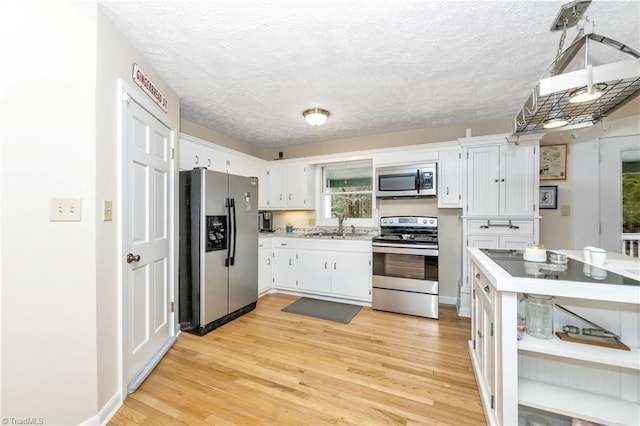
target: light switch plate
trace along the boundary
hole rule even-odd
[[[103,200],[103,209],[102,220],[105,221],[111,221],[113,220],[113,216],[112,201],[110,200]]]
[[[82,199],[51,198],[49,208],[49,221],[54,222],[58,222],[81,221]]]

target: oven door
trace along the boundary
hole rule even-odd
[[[372,268],[373,274],[372,282],[373,286],[372,306],[374,309],[427,317],[438,319],[438,249],[422,248],[410,245],[373,243],[373,256]]]

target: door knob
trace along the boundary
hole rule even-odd
[[[127,263],[131,263],[140,261],[140,255],[135,255],[131,253],[128,253],[126,259]]]

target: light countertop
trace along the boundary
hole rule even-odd
[[[283,231],[269,232],[263,232],[259,233],[259,238],[294,238],[317,239],[351,240],[370,241],[379,233],[376,232],[359,232],[353,233],[347,232],[342,235],[332,235],[330,230],[328,233],[318,234],[323,231],[314,230],[314,231],[295,231],[287,233]]]

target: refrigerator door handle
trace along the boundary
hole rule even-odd
[[[235,199],[231,197],[231,208],[233,212],[232,217],[233,222],[232,235],[233,248],[231,253],[230,262],[230,266],[234,266],[235,261],[236,249],[237,223],[236,216],[236,212]]]
[[[225,260],[225,267],[229,267],[232,263],[232,259],[231,254],[232,247],[231,247],[234,231],[232,227],[232,199],[226,197],[225,201],[225,205],[227,209],[228,226],[227,233],[228,248],[227,249],[227,256]]]

